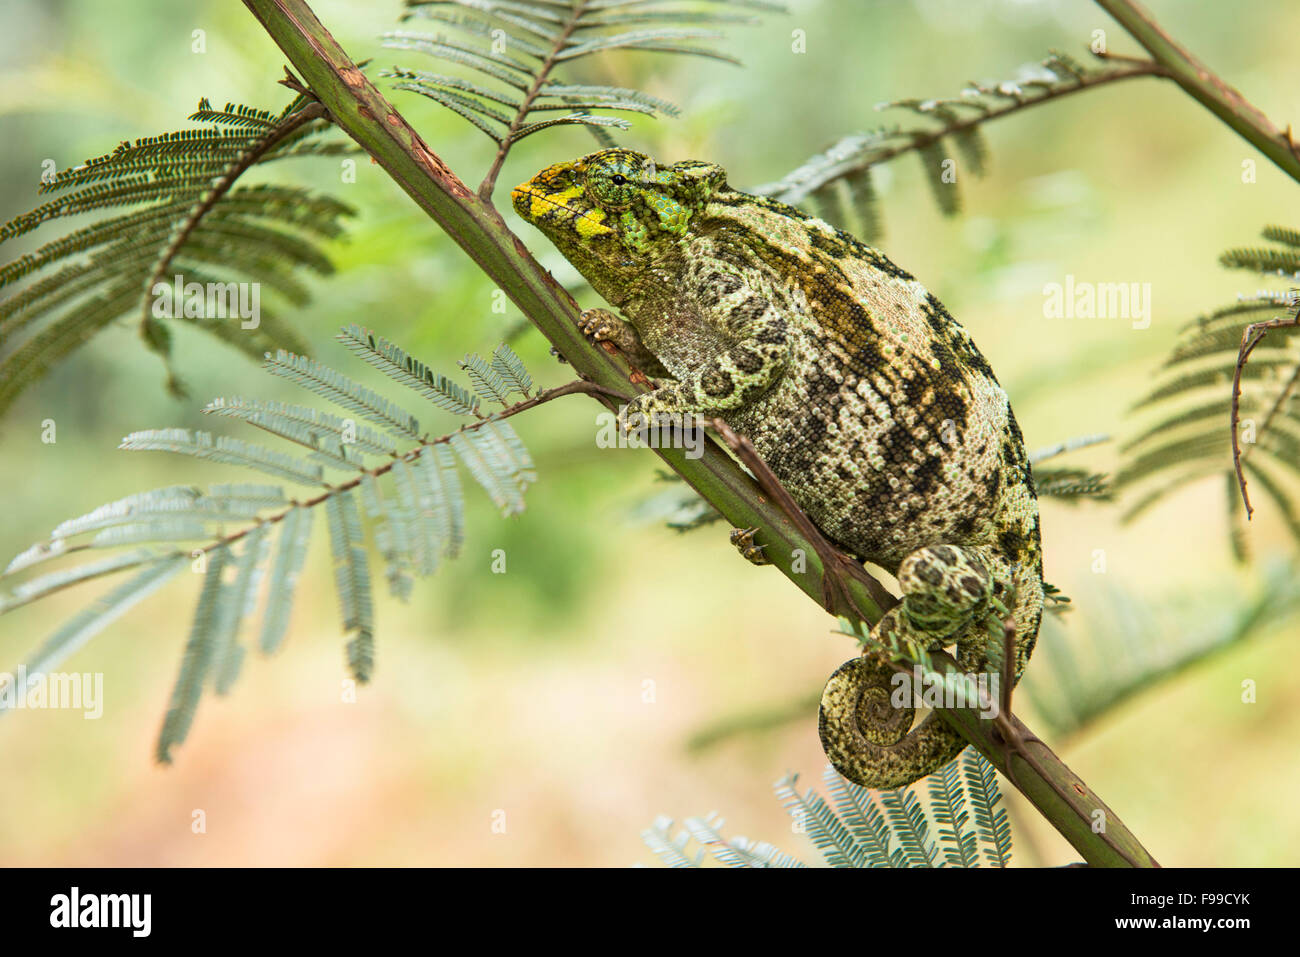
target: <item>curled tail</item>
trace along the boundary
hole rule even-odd
[[[1014,679],[1018,681],[1036,640],[1042,605],[1041,568],[1036,560],[1032,568],[1014,568],[992,549],[939,544],[920,549],[905,558],[897,575],[904,597],[872,630],[872,638],[887,649],[936,651],[956,642],[958,671],[969,675],[988,675],[992,700],[998,701],[997,684],[1001,680],[1000,649],[990,639],[989,619],[1010,599],[1017,628]],[[890,789],[905,786],[940,769],[962,751],[968,742],[932,711],[914,728],[913,681],[873,654],[847,661],[829,678],[822,696],[818,729],[826,755],[841,775],[867,788]]]

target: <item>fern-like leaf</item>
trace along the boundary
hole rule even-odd
[[[473,78],[395,67],[380,74],[395,80],[395,88],[421,94],[464,118],[498,145],[498,154],[479,192],[489,196],[506,154],[519,140],[542,130],[564,125],[584,125],[605,145],[613,145],[607,129],[628,129],[628,121],[604,112],[676,116],[675,105],[637,90],[567,81],[555,75],[567,65],[590,56],[618,51],[638,51],[700,56],[734,64],[740,62],[711,45],[723,36],[717,28],[758,23],[758,13],[784,11],[780,5],[749,0],[660,0],[653,4],[613,4],[571,0],[407,0],[407,17],[430,20],[440,32],[394,31],[384,35],[385,47],[419,52],[478,75]],[[544,115],[564,110],[562,117]]]
[[[978,860],[976,852],[977,836],[970,828],[970,813],[965,805],[959,763],[953,760],[928,778],[930,801],[939,840],[943,849],[945,861],[951,866],[968,868],[977,866]]]
[[[214,643],[214,690],[223,695],[229,691],[239,673],[245,653],[238,641],[241,623],[251,613],[260,574],[260,567],[266,556],[266,526],[259,524],[252,529],[244,539],[242,552],[234,564],[234,580],[219,594],[217,611],[218,621]]]
[[[47,639],[20,671],[30,681],[50,672],[91,638],[175,576],[186,563],[185,557],[173,554],[151,563],[134,577],[75,615]],[[26,693],[27,687],[18,687],[17,679],[10,675],[7,680],[15,683],[12,690],[20,695]],[[8,694],[0,692],[0,713],[7,709]],[[118,566],[117,570],[131,566],[125,563]]]
[[[1010,826],[1005,808],[999,806],[1001,799],[996,773],[993,765],[972,749],[967,749],[962,758],[963,770],[970,807],[974,815],[975,824],[984,857],[990,866],[1005,868],[1010,862],[1012,845]]]
[[[1235,485],[1231,407],[1234,374],[1240,365],[1239,429],[1240,461],[1245,478],[1254,478],[1275,505],[1291,533],[1300,541],[1296,496],[1300,474],[1300,317],[1300,301],[1292,290],[1260,290],[1185,325],[1155,385],[1133,408],[1152,417],[1120,448],[1125,457],[1113,483],[1117,490],[1136,493],[1124,516],[1130,520],[1175,489],[1212,476]],[[1278,245],[1254,250],[1231,250],[1222,257],[1223,264],[1293,278],[1296,230],[1274,226],[1264,229],[1264,237]],[[1245,363],[1238,359],[1244,335],[1254,323],[1274,323]],[[1229,499],[1230,533],[1234,555],[1242,559],[1247,553],[1237,505]]]
[[[506,383],[510,391],[518,393],[522,398],[528,398],[533,385],[532,379],[520,359],[506,343],[501,343],[493,352],[491,363],[498,376]]]
[[[873,792],[844,779],[828,764],[822,777],[835,806],[814,790],[799,791],[797,774],[776,782],[774,792],[794,821],[796,831],[805,833],[831,867],[978,867],[982,858],[989,866],[1004,867],[1009,863],[1011,850],[1010,830],[993,766],[974,749],[970,749],[928,778],[928,798],[923,797],[920,783],[899,791]],[[738,867],[804,866],[797,859],[769,845],[736,838],[726,841],[721,835],[722,820],[714,816],[686,820],[686,829],[673,836],[671,818],[661,817],[641,835],[644,842],[666,865],[677,867],[700,867],[706,852],[722,864]],[[929,834],[938,833],[942,857]]]
[[[253,468],[274,476],[307,485],[322,484],[322,472],[320,466],[314,466],[280,452],[251,443],[223,436],[214,436],[208,432],[173,428],[160,430],[141,430],[124,437],[118,449],[137,451],[166,451],[238,466]]]
[[[369,680],[373,669],[373,604],[367,558],[361,533],[361,522],[355,499],[350,492],[345,491],[330,498],[325,505],[334,565],[335,582],[345,633],[351,636],[347,645],[347,660],[354,678],[363,683]]]
[[[439,407],[458,415],[475,415],[478,409],[478,398],[463,387],[441,375],[434,373],[421,362],[411,357],[389,341],[353,324],[336,337],[355,354],[393,379],[409,387]]]
[[[650,828],[642,832],[643,840],[668,867],[701,867],[706,852],[722,865],[730,867],[759,868],[800,868],[806,865],[770,844],[750,841],[743,837],[724,839],[719,833],[725,822],[715,814],[700,818],[688,818],[684,823],[684,829],[673,836],[671,818],[659,817]],[[688,849],[692,841],[699,848],[692,854]]]
[[[260,649],[265,654],[271,654],[278,650],[287,631],[290,614],[299,576],[305,560],[311,531],[312,512],[305,508],[295,505],[282,518],[277,552],[268,584],[268,595],[259,642]]]
[[[341,373],[306,357],[279,350],[274,357],[267,355],[264,367],[270,373],[285,378],[349,411],[353,412],[398,436],[411,439],[420,437],[419,421],[393,403]]]
[[[155,757],[159,763],[170,764],[172,748],[182,743],[188,734],[200,699],[202,688],[212,663],[215,633],[219,623],[219,605],[223,586],[222,577],[230,552],[225,546],[218,546],[206,555],[207,564],[201,594],[183,654],[181,666],[155,750]]]
[[[144,343],[168,361],[171,389],[182,389],[170,366],[171,323],[184,323],[209,332],[253,357],[279,346],[302,348],[296,333],[279,320],[271,303],[262,306],[259,288],[263,285],[296,306],[306,302],[309,294],[296,273],[330,274],[333,268],[320,244],[341,234],[341,220],[354,210],[338,201],[298,187],[236,186],[242,174],[255,165],[291,156],[315,155],[328,145],[335,155],[354,148],[320,142],[329,125],[318,105],[299,97],[278,114],[230,103],[218,111],[203,99],[190,120],[212,125],[124,142],[113,151],[47,177],[38,192],[56,197],[0,227],[0,242],[18,239],[46,223],[84,214],[123,210],[58,237],[0,267],[0,333],[0,413],[56,363],[118,319],[134,314]]]
[[[988,166],[988,148],[981,131],[988,122],[1074,92],[1130,78],[1155,75],[1159,70],[1154,64],[1128,63],[1086,67],[1055,50],[1044,61],[1022,67],[1015,81],[990,84],[973,83],[952,99],[908,99],[879,104],[877,110],[911,114],[909,120],[842,137],[829,149],[812,157],[780,180],[756,186],[749,191],[795,205],[810,204],[822,217],[870,242],[878,239],[882,232],[870,168],[908,153],[917,153],[938,208],[946,215],[953,215],[962,208],[958,184],[966,175],[983,176]],[[851,204],[855,216],[845,215]]]
[[[77,615],[45,642],[32,664],[47,669],[165,581],[193,557],[205,579],[156,753],[163,763],[186,737],[205,686],[223,695],[232,688],[246,657],[245,631],[251,632],[261,592],[266,592],[256,646],[266,655],[282,646],[306,554],[314,509],[324,506],[349,668],[357,681],[367,681],[374,669],[375,612],[362,503],[384,562],[391,593],[402,599],[410,593],[412,575],[431,575],[443,559],[457,556],[464,540],[464,506],[458,456],[507,515],[524,508],[523,492],[536,478],[531,457],[506,417],[534,405],[535,397],[488,417],[479,411],[476,396],[364,330],[352,326],[342,337],[391,381],[417,390],[442,408],[469,418],[458,429],[433,439],[421,435],[414,415],[362,384],[304,357],[283,353],[268,358],[265,368],[407,440],[405,449],[384,434],[345,418],[302,405],[227,397],[211,402],[204,411],[250,425],[312,451],[310,456],[352,475],[334,484],[323,483],[321,465],[243,440],[183,429],[141,430],[123,439],[123,449],[171,451],[316,487],[315,498],[292,501],[279,486],[253,481],[224,482],[207,489],[180,484],[131,495],[59,524],[48,538],[11,559],[0,578],[26,574],[35,567],[91,549],[143,546],[32,577],[0,594],[0,614],[96,578],[141,568],[136,577]],[[516,355],[502,346],[490,361],[472,357],[480,387],[496,395],[529,392],[532,380]],[[261,586],[276,525],[280,532],[265,589]],[[391,492],[381,490],[381,480],[391,475]],[[366,455],[381,457],[378,464],[367,464]],[[185,547],[158,547],[179,540]]]

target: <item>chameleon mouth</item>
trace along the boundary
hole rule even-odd
[[[533,199],[544,200],[544,197],[529,188],[530,183],[523,183],[513,188],[511,192],[512,205],[516,213],[526,220],[530,218],[528,211]]]
[[[512,204],[517,214],[526,221],[536,224],[550,214],[552,218],[560,218],[555,213],[562,213],[585,238],[613,231],[603,221],[605,217],[603,210],[591,210],[580,213],[566,202],[560,202],[532,188],[532,181],[514,187],[511,193]],[[537,211],[538,203],[550,208],[541,214]],[[599,211],[600,216],[593,215]]]

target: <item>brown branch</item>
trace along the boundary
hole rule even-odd
[[[1150,13],[1134,0],[1095,0],[1098,4],[1128,31],[1166,71],[1166,75],[1294,179],[1300,183],[1300,148],[1292,137],[1290,126],[1283,130],[1274,125],[1265,114],[1179,44],[1157,23]]]
[[[1241,378],[1250,355],[1270,330],[1281,327],[1300,325],[1300,309],[1294,317],[1278,318],[1250,324],[1245,328],[1234,370],[1230,425],[1234,466],[1248,521],[1253,516],[1253,507],[1250,501],[1242,463],[1244,458],[1240,445],[1240,412]],[[1287,395],[1300,379],[1300,366],[1296,367],[1289,381],[1283,388],[1261,427],[1257,430],[1257,434],[1262,432],[1270,423],[1283,404]]]

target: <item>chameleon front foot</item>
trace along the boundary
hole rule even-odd
[[[755,544],[754,537],[759,530],[755,527],[744,529],[735,529],[731,532],[730,539],[732,545],[736,547],[743,558],[755,565],[767,565],[771,563],[762,552],[767,546]]]
[[[630,363],[649,376],[666,376],[668,371],[654,355],[643,344],[635,327],[630,323],[604,308],[585,309],[579,316],[578,327],[585,337],[594,343],[610,343],[623,353]]]
[[[614,342],[617,338],[617,329],[621,321],[608,310],[601,308],[583,310],[579,317],[578,326],[583,335],[593,342],[609,341]]]

